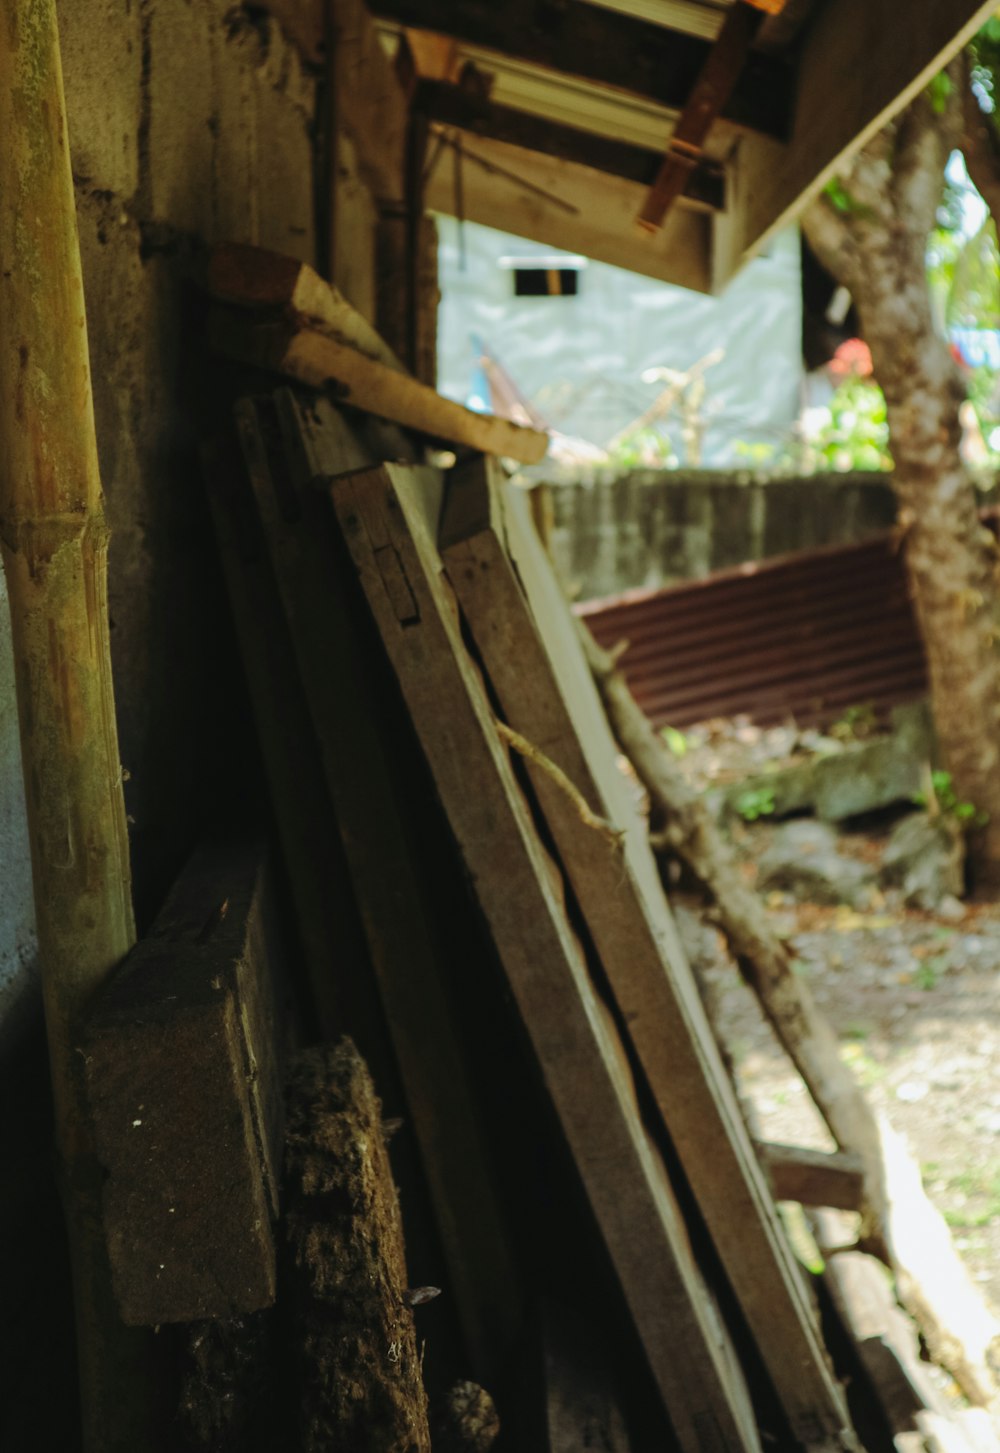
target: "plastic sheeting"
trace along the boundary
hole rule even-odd
[[[642,381],[644,371],[662,366],[684,371],[715,349],[725,350],[721,360],[707,371],[701,463],[708,466],[746,465],[749,456],[737,444],[780,445],[788,436],[800,408],[802,384],[800,267],[798,233],[792,229],[776,238],[767,253],[751,262],[719,297],[709,297],[590,260],[579,269],[577,295],[515,297],[513,263],[559,268],[563,255],[541,245],[477,225],[439,216],[441,305],[439,317],[439,388],[451,398],[484,408],[479,339],[552,428],[602,447],[652,403],[664,385]],[[677,413],[664,426],[680,462],[686,462]]]

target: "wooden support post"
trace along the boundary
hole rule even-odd
[[[21,741],[58,1142],[75,1279],[85,1447],[93,1453],[158,1446],[144,1423],[144,1334],[126,1333],[114,1308],[100,1218],[100,1178],[85,1107],[82,1056],[76,1052],[84,1007],[126,954],[134,938],[127,836],[111,680],[106,593],[107,536],[97,459],[82,278],[54,0],[0,0],[0,426],[0,541],[10,600]]]

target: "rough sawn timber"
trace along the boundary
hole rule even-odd
[[[695,1260],[665,1169],[639,1118],[621,1046],[616,1044],[549,877],[549,870],[475,668],[465,649],[435,543],[436,523],[425,516],[418,471],[386,466],[331,482],[334,508],[556,1109],[678,1440],[685,1453],[759,1448],[759,1437],[735,1354]]]
[[[516,1337],[522,1315],[520,1282],[500,1213],[462,1044],[441,974],[441,941],[427,907],[412,852],[412,829],[392,771],[392,738],[382,719],[370,663],[356,627],[356,613],[365,606],[354,583],[330,556],[335,533],[327,500],[313,486],[314,427],[310,409],[282,390],[279,409],[269,398],[237,404],[237,429],[281,609],[317,740],[327,793],[332,806],[423,1165],[462,1326],[478,1375],[495,1377]],[[333,408],[321,400],[315,405],[328,466],[355,467],[370,457]]]
[[[676,946],[662,889],[642,893],[636,859],[648,849],[634,819],[622,816],[614,746],[567,606],[531,524],[525,494],[504,485],[486,460],[479,458],[451,472],[440,534],[443,562],[505,720],[562,769],[595,811],[625,830],[623,850],[582,822],[575,804],[547,772],[527,759],[531,782],[649,1086],[796,1437],[807,1447],[834,1447],[848,1424],[846,1407],[830,1372],[804,1289],[681,950]],[[576,690],[563,693],[552,664],[556,655],[576,661]],[[521,586],[532,581],[539,612],[535,619]]]
[[[275,1255],[270,1223],[277,1214],[281,1130],[281,1032],[275,997],[276,952],[266,868],[260,844],[244,843],[209,846],[197,852],[177,881],[157,921],[92,1009],[84,1045],[88,1094],[100,1159],[106,1174],[103,1213],[116,1295],[126,1324],[147,1325],[231,1317],[270,1305],[275,1296]]]
[[[285,375],[317,389],[333,388],[338,401],[413,429],[431,437],[529,463],[539,462],[548,448],[548,435],[491,415],[474,413],[411,377],[369,357],[329,335],[291,322],[261,323],[243,313],[215,307],[210,318],[209,331],[213,347],[225,356]]]

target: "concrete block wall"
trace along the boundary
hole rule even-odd
[[[551,546],[560,571],[581,600],[614,596],[630,589],[655,588],[743,563],[817,546],[859,540],[891,527],[895,517],[895,501],[886,475],[834,475],[764,479],[730,471],[633,471],[624,475],[550,483],[554,518]]]

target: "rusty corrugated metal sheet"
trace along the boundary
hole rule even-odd
[[[926,693],[925,662],[908,593],[903,563],[888,534],[853,545],[826,547],[740,567],[697,581],[586,604],[578,608],[600,643],[609,647],[624,639],[631,644],[621,663],[636,699],[656,723],[683,727],[715,717],[744,713],[761,726],[794,719],[800,726],[829,723],[853,705],[870,704],[880,711]]]

